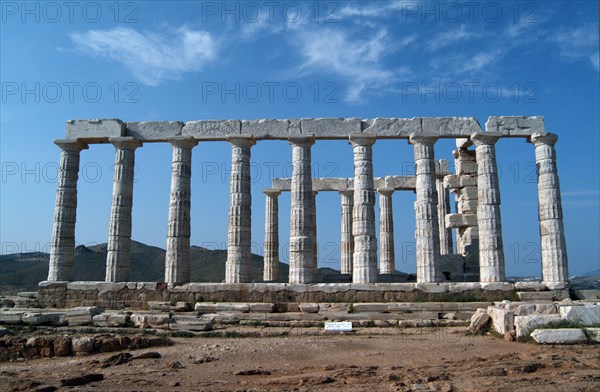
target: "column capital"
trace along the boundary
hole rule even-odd
[[[390,196],[394,193],[395,189],[393,188],[378,188],[377,191],[379,193],[386,196]]]
[[[376,141],[376,136],[359,134],[353,134],[349,136],[349,142],[353,147],[358,145],[359,146],[372,146]]]
[[[80,152],[81,150],[88,149],[88,144],[78,139],[57,139],[53,141],[61,150],[66,151],[71,151]]]
[[[503,135],[498,132],[475,132],[470,137],[471,141],[477,146],[488,145],[494,145]]]
[[[315,140],[314,136],[291,136],[293,137],[288,137],[288,141],[290,145],[295,146],[304,147],[308,147],[312,146],[315,142]]]
[[[552,146],[556,143],[558,139],[558,135],[551,133],[541,132],[537,132],[528,137],[527,141],[531,143],[536,147],[540,145],[548,145]]]
[[[109,137],[109,142],[115,146],[115,148],[119,149],[134,150],[139,147],[142,147],[142,142],[134,137]]]
[[[437,142],[438,136],[430,133],[411,133],[409,136],[409,143],[414,145],[417,144],[432,146]]]
[[[256,144],[256,141],[254,137],[250,135],[238,135],[236,136],[231,136],[227,137],[227,141],[233,145],[237,147],[251,147]]]
[[[281,190],[275,189],[264,189],[263,192],[266,196],[273,197],[277,197],[281,194]]]
[[[194,147],[198,144],[198,140],[192,137],[188,136],[174,136],[176,137],[171,137],[167,139],[170,144],[175,147],[185,148],[190,149]]]

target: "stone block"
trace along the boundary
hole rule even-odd
[[[557,314],[550,315],[535,315],[515,316],[514,323],[516,331],[516,337],[521,337],[526,335],[534,330],[538,328],[543,327],[549,323],[554,322],[561,320],[561,317]]]
[[[384,303],[356,303],[352,305],[352,308],[355,313],[370,312],[387,312],[389,311],[388,306],[388,304]]]
[[[208,303],[198,302],[197,304],[196,302],[194,309],[196,312],[207,313],[213,313],[217,311],[217,305],[214,303]]]
[[[580,323],[585,326],[589,326],[597,324],[600,324],[600,305],[577,305],[575,306],[559,306],[559,313],[562,318],[573,322]]]
[[[421,118],[417,117],[418,118],[378,118],[366,119],[362,121],[362,134],[368,134],[377,135],[378,138],[395,137],[409,137],[411,133],[422,133]]]
[[[92,324],[93,320],[93,316],[100,314],[104,311],[102,308],[96,307],[78,307],[67,310],[66,314],[67,320],[69,326],[77,326],[88,325]]]
[[[107,142],[109,137],[121,137],[126,136],[126,127],[125,123],[117,119],[91,119],[89,120],[68,120],[67,123],[66,135],[68,139],[81,139],[85,141],[96,142]]]
[[[182,136],[191,136],[199,140],[225,140],[229,136],[241,135],[241,122],[238,120],[200,120],[198,121],[192,121],[185,123],[182,129]]]
[[[95,339],[91,337],[74,337],[71,341],[72,350],[74,354],[78,354],[91,353],[94,349],[95,343]]]
[[[49,321],[47,315],[43,313],[37,312],[27,312],[22,314],[21,321],[23,323],[33,325],[40,325],[47,324]]]
[[[488,323],[490,319],[489,315],[486,309],[480,308],[475,311],[475,312],[471,318],[470,324],[468,328],[469,332],[475,333],[483,329]]]
[[[485,126],[486,128],[486,132],[499,132],[506,136],[521,137],[526,137],[531,135],[536,132],[545,132],[544,120],[544,116],[492,116],[488,118]]]
[[[131,322],[133,323],[135,327],[142,328],[168,329],[170,322],[170,316],[167,314],[151,314],[133,313],[130,317]]]
[[[587,341],[587,337],[583,329],[536,329],[531,333],[531,337],[538,343],[543,344],[575,344]]]
[[[274,303],[249,303],[249,311],[252,312],[264,312],[269,313],[273,312],[274,308]]]
[[[25,312],[23,311],[4,311],[0,312],[0,323],[7,324],[19,324],[21,323],[21,319],[22,317]]]
[[[591,341],[598,342],[600,343],[600,328],[587,328],[586,327],[585,332],[587,336]]]
[[[515,290],[534,291],[542,291],[546,289],[546,287],[543,283],[534,281],[521,281],[519,282],[515,282]]]
[[[445,218],[445,222],[446,228],[461,228],[473,226],[477,226],[477,216],[470,214],[458,214],[454,213],[452,214],[446,214]]]
[[[169,307],[172,312],[186,312],[190,310],[190,306],[187,302],[181,301],[179,301]]]
[[[512,332],[514,329],[514,315],[513,311],[509,310],[499,307],[493,306],[489,306],[487,310],[492,322],[492,326],[495,331],[503,336],[507,332]]]
[[[518,297],[519,296],[520,301],[553,301],[553,292],[551,291],[534,291],[532,292],[528,291],[526,292],[517,292]]]
[[[171,310],[171,306],[169,302],[165,301],[148,301],[147,303],[148,307],[148,310],[153,311],[169,312]]]
[[[183,125],[183,123],[178,121],[152,121],[148,122],[126,122],[126,136],[131,136],[138,140],[152,142],[166,141],[170,137],[181,136]]]
[[[384,179],[384,186],[376,186],[376,188],[391,188],[397,190],[414,190],[416,187],[416,178],[413,176],[385,176]]]
[[[422,120],[422,132],[438,135],[441,137],[469,136],[474,133],[483,131],[478,121],[475,117],[424,117]]]
[[[303,118],[300,123],[302,135],[313,135],[321,138],[344,139],[353,134],[360,134],[362,130],[362,121],[358,118]]]
[[[304,313],[318,313],[319,311],[319,304],[317,303],[300,303],[299,306],[300,311]]]
[[[106,312],[101,314],[93,316],[93,322],[94,326],[103,327],[124,327],[128,325],[129,319],[129,315],[125,313]]]
[[[248,303],[217,303],[216,306],[216,311],[230,311],[246,313],[249,312],[250,308]]]
[[[169,329],[176,330],[202,331],[208,331],[212,329],[212,320],[204,318],[200,318],[193,316],[188,316],[174,315],[169,326]]]
[[[261,119],[257,120],[243,120],[241,123],[241,134],[246,135],[251,135],[256,138],[273,139],[286,139],[289,135],[289,121],[286,119],[281,120],[275,119]]]
[[[596,301],[600,300],[600,290],[581,290],[575,289],[574,291],[573,289],[576,298],[580,300]]]

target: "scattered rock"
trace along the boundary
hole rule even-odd
[[[132,357],[131,360],[144,359],[156,359],[161,358],[161,354],[157,352],[147,352]]]
[[[476,333],[484,329],[488,325],[490,318],[488,313],[486,309],[480,308],[476,310],[476,311],[471,318],[471,323],[468,328],[468,331],[472,333]]]
[[[72,348],[72,352],[76,354],[85,353],[91,353],[94,349],[95,343],[95,339],[90,337],[81,337],[77,338],[73,338],[71,341]]]
[[[193,361],[193,364],[201,364],[215,361],[220,359],[218,357],[214,357],[209,355],[205,355],[201,358],[197,359]]]
[[[128,353],[119,353],[108,358],[103,361],[102,368],[107,368],[105,367],[120,365],[128,362],[131,357],[132,359],[132,354]]]
[[[569,344],[582,343],[587,340],[587,336],[582,329],[536,329],[531,333],[531,337],[538,343],[543,344]]]
[[[172,362],[171,362],[166,366],[170,369],[184,369],[185,367],[178,361],[174,361]]]
[[[104,380],[104,374],[88,374],[82,376],[60,380],[62,386],[77,386],[84,385],[90,383]]]
[[[516,339],[516,335],[515,331],[506,331],[504,335],[504,340],[508,342],[514,342]]]
[[[250,370],[245,370],[235,373],[235,375],[247,376],[254,375],[271,375],[272,373],[271,371],[259,369],[248,369]]]
[[[106,352],[119,351],[121,348],[120,344],[118,339],[113,337],[101,337],[96,339],[95,346],[96,349],[101,352]]]
[[[63,357],[71,355],[71,339],[67,337],[59,337],[54,340],[53,345],[54,355]]]

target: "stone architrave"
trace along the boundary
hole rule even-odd
[[[376,140],[375,136],[355,135],[350,135],[349,140],[353,147],[354,161],[354,188],[353,227],[352,231],[354,238],[353,269],[353,283],[375,283],[377,279],[377,241],[375,227],[375,214],[374,210],[375,198],[372,157],[372,147]]]
[[[77,140],[61,139],[53,142],[61,149],[61,153],[57,185],[55,211],[49,265],[48,281],[72,281],[72,270],[74,258],[75,240],[75,230],[77,203],[77,185],[81,150],[89,148],[87,144]]]
[[[505,282],[505,264],[503,246],[500,206],[501,201],[500,196],[498,173],[495,150],[495,144],[501,135],[494,133],[486,133],[476,133],[471,136],[471,140],[476,147],[477,165],[478,169],[477,176],[478,199],[477,216],[479,239],[480,282]]]
[[[228,218],[228,247],[225,277],[225,283],[246,283],[251,281],[251,181],[250,166],[251,148],[255,143],[254,137],[238,136],[227,139],[232,146],[232,165],[230,183],[230,204]]]
[[[534,133],[529,140],[535,147],[538,184],[538,204],[541,244],[542,270],[542,279],[545,284],[557,288],[564,287],[568,280],[568,262],[564,229],[561,197],[559,179],[557,170],[555,144],[558,139],[557,135],[550,133]]]
[[[379,194],[380,220],[380,274],[393,274],[395,270],[394,231],[393,224],[392,195],[395,190],[391,189],[381,188],[377,190]]]
[[[416,167],[416,198],[415,202],[416,224],[416,260],[417,282],[422,283],[440,282],[441,276],[439,231],[438,216],[438,197],[436,187],[436,176],[434,154],[434,145],[438,137],[424,134],[411,134],[409,142],[414,145],[414,156]]]
[[[353,263],[354,241],[352,231],[353,219],[352,219],[354,199],[353,198],[353,190],[346,190],[344,191],[340,191],[341,205],[341,267],[340,265],[341,274],[352,274],[353,267]]]
[[[264,191],[266,203],[265,216],[265,228],[264,251],[264,259],[263,280],[266,282],[274,282],[279,280],[279,248],[278,205],[278,198],[281,192],[281,191],[273,189],[266,189]]]
[[[313,266],[314,260],[313,222],[312,193],[311,152],[311,147],[314,143],[314,137],[290,137],[289,142],[292,147],[292,167],[290,225],[290,251],[289,284],[312,283],[314,278],[314,270]]]
[[[131,137],[116,137],[108,139],[116,149],[115,156],[113,189],[111,213],[109,228],[109,236],[107,248],[106,274],[105,278],[106,282],[123,282],[129,280],[130,268],[133,188],[134,179],[135,149],[142,146],[141,142]]]
[[[173,137],[168,139],[172,147],[172,172],[167,234],[167,244],[165,266],[165,282],[172,283],[190,283],[190,247],[191,225],[191,171],[192,149],[198,142],[192,137]]]

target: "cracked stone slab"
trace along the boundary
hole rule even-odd
[[[490,116],[487,121],[485,126],[486,128],[486,132],[501,132],[504,136],[523,137],[527,137],[537,132],[545,133],[544,116]]]
[[[314,135],[315,137],[326,138],[335,138],[339,139],[348,137],[352,134],[360,134],[362,129],[361,120],[360,118],[303,118],[300,122],[302,135]]]
[[[376,135],[381,138],[392,137],[409,137],[411,133],[422,133],[422,118],[417,117],[415,118],[378,118],[366,119],[362,121],[362,133]]]
[[[425,133],[437,135],[444,137],[469,136],[476,132],[481,132],[482,129],[478,121],[475,117],[424,117],[422,120],[422,132]]]
[[[168,137],[181,136],[183,125],[183,123],[178,121],[151,121],[149,122],[127,122],[126,127],[126,136],[130,136],[142,141],[153,141],[157,142],[162,141],[167,141]]]
[[[122,121],[118,119],[91,119],[87,120],[68,120],[67,123],[66,135],[68,139],[80,139],[89,142],[107,142],[109,137],[122,137],[126,135],[126,124]]]
[[[275,119],[261,119],[257,120],[243,120],[241,123],[241,133],[245,135],[251,135],[257,138],[276,139],[287,138],[289,135],[290,122],[286,119],[281,120]]]
[[[182,136],[191,136],[199,140],[226,140],[226,137],[240,135],[241,133],[241,121],[237,120],[199,120],[197,121],[190,121],[185,123],[182,130]]]

